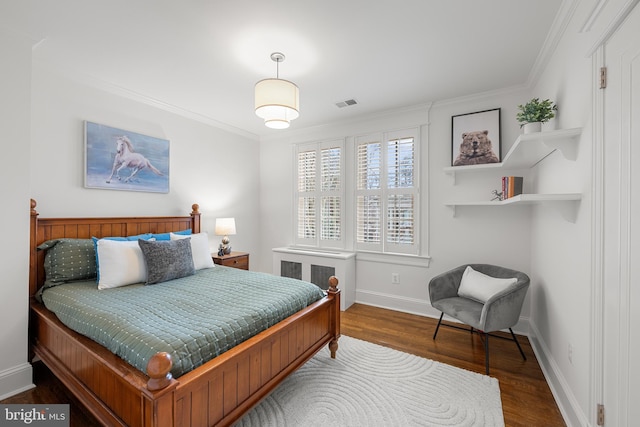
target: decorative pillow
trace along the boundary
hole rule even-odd
[[[183,277],[193,275],[195,271],[191,248],[190,238],[170,241],[152,241],[138,240],[138,244],[142,252],[147,271],[147,280],[145,284],[149,285]]]
[[[495,278],[474,270],[471,266],[467,266],[463,274],[458,291],[459,296],[475,300],[482,303],[486,303],[491,297],[509,287],[517,282],[517,278]]]
[[[118,287],[136,283],[144,283],[147,279],[147,273],[143,256],[137,240],[133,241],[123,241],[107,239],[96,239],[96,251],[99,268],[98,283],[98,289],[105,289]]]
[[[144,240],[155,240],[154,236],[150,233],[144,233],[142,234],[124,237],[119,236],[107,237],[100,238],[92,237],[92,239],[95,249],[95,255],[96,273],[97,281],[100,282],[100,264],[97,252],[97,244],[99,240],[124,241],[137,241],[141,239]]]
[[[156,240],[157,241],[164,241],[171,240],[170,236],[171,232],[168,232],[164,233],[152,234],[152,235]],[[193,234],[191,229],[187,229],[185,230],[184,230],[173,232],[173,234],[184,235],[189,235]]]
[[[71,281],[94,279],[96,276],[96,258],[94,245],[91,239],[78,239],[62,238],[47,241],[38,246],[38,250],[47,250],[44,261],[45,277],[45,284],[59,284]]]
[[[211,268],[215,265],[211,256],[211,252],[210,250],[208,236],[206,232],[200,232],[202,233],[193,234],[189,236],[170,233],[171,240],[176,240],[190,238],[193,261],[196,270],[207,268]]]

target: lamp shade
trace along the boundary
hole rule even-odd
[[[235,218],[216,218],[215,229],[215,234],[223,236],[234,235],[236,234]]]
[[[275,78],[269,78],[257,82],[255,86],[255,112],[258,117],[263,118],[266,126],[275,129],[283,129],[289,127],[290,121],[299,117],[299,88],[293,83],[286,80]]]

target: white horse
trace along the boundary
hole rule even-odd
[[[162,176],[162,172],[156,168],[141,154],[135,152],[131,143],[127,136],[122,136],[117,138],[117,149],[110,177],[105,181],[109,184],[114,175],[114,173],[118,180],[122,180],[119,174],[120,170],[126,167],[132,169],[131,173],[128,177],[124,178],[124,182],[128,182],[142,169],[148,168],[156,174]]]

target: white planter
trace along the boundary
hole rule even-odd
[[[532,123],[527,123],[523,125],[523,133],[526,134],[538,132],[541,132],[542,124],[541,122],[534,122]]]

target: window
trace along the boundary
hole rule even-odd
[[[296,216],[297,222],[295,243],[320,247],[343,248],[343,217],[344,182],[343,159],[344,145],[342,141],[333,141],[325,143],[301,145],[297,147],[297,159]]]
[[[419,127],[407,130],[355,137],[346,157],[344,141],[338,141],[297,145],[295,154],[297,167],[295,197],[295,244],[322,248],[349,248],[384,253],[419,254],[419,151]],[[346,189],[345,170],[353,171],[349,181],[350,186]],[[345,194],[354,195],[353,199],[345,200]],[[349,230],[349,236],[344,236],[344,229]],[[349,165],[345,165],[345,157],[350,159]]]
[[[407,131],[393,132],[382,134],[357,137],[355,146],[356,156],[356,200],[355,225],[356,233],[355,240],[357,249],[384,252],[418,254],[419,180],[417,164],[418,154],[418,129],[412,129]]]

